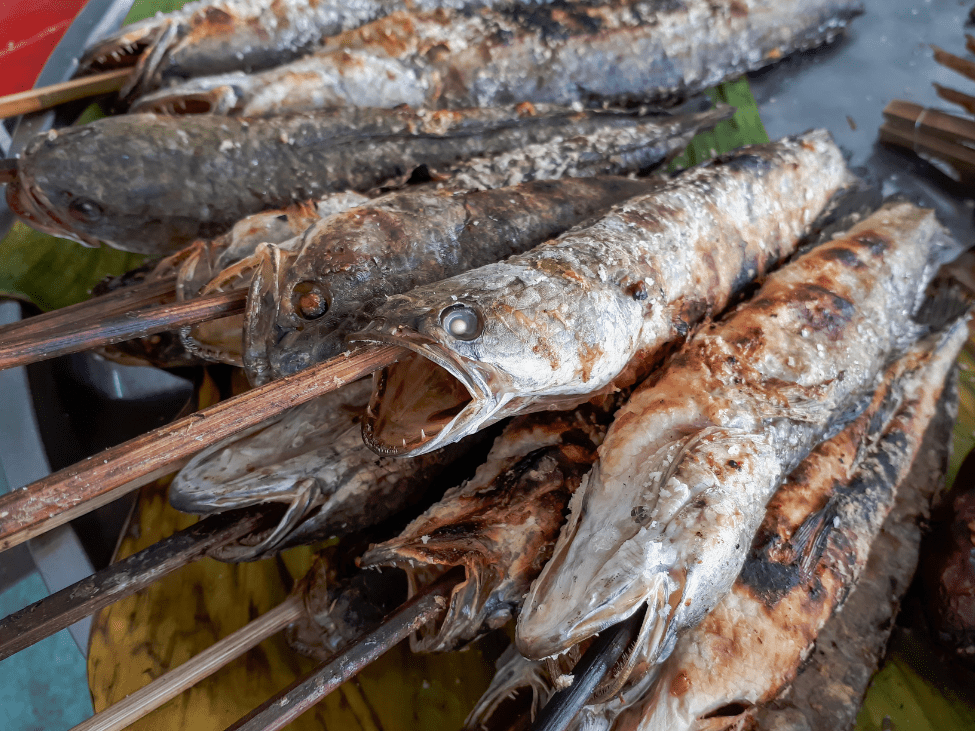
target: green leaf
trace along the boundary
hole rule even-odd
[[[722,102],[737,108],[732,119],[719,123],[715,128],[700,133],[693,138],[684,152],[672,161],[669,170],[673,171],[697,164],[720,154],[726,153],[745,145],[767,143],[769,139],[760,117],[758,108],[746,77],[742,77],[735,81],[726,82],[704,93],[715,103]]]
[[[124,24],[130,24],[155,15],[158,13],[169,13],[181,8],[190,0],[137,0],[133,5],[125,19]]]
[[[0,295],[31,301],[44,310],[56,309],[87,299],[93,286],[105,277],[121,274],[141,265],[146,258],[142,255],[119,251],[108,247],[88,248],[74,242],[35,231],[18,221],[0,244]]]

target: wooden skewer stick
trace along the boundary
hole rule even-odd
[[[907,133],[886,123],[880,127],[880,141],[908,149],[913,151],[926,153],[945,161],[951,165],[967,179],[975,179],[975,150],[925,134]]]
[[[132,71],[130,67],[79,78],[64,82],[8,95],[0,98],[0,119],[47,109],[67,102],[120,90]]]
[[[242,313],[246,306],[247,290],[234,290],[229,292],[221,292],[178,303],[123,313],[74,330],[59,329],[52,332],[34,333],[0,344],[0,370],[153,334],[176,329],[181,326],[218,319]]]
[[[447,596],[456,584],[459,574],[454,569],[424,592],[414,596],[391,615],[378,629],[361,637],[337,655],[270,699],[227,729],[227,731],[278,731],[299,716],[425,623],[441,616],[448,607]]]
[[[293,595],[273,609],[208,648],[173,670],[166,673],[130,695],[84,722],[73,727],[72,731],[119,731],[207,677],[299,618],[304,610],[301,597]]]
[[[975,97],[963,93],[936,83],[932,83],[938,96],[947,101],[962,107],[971,114],[975,115]]]
[[[254,510],[243,515],[239,512],[209,516],[192,526],[152,545],[0,620],[0,661],[63,629],[105,607],[148,586],[169,573],[203,556],[210,550],[240,538],[256,530],[264,524],[264,516]]]
[[[936,62],[969,78],[975,81],[975,63],[945,51],[938,46],[932,45],[931,47],[934,53],[934,58]]]
[[[295,374],[244,393],[88,458],[81,462],[0,497],[0,551],[11,547],[108,503],[126,493],[169,473],[186,462],[194,453],[325,393],[335,390],[395,361],[404,351],[396,346],[361,347]]]
[[[122,288],[101,296],[9,324],[0,327],[0,344],[22,339],[32,333],[47,333],[68,328],[78,329],[87,326],[101,318],[129,310],[139,309],[153,305],[168,303],[175,300],[175,277],[170,277],[154,281],[143,282]]]
[[[966,34],[966,47],[970,52],[975,53],[975,36],[970,34]]]
[[[968,144],[975,142],[975,121],[918,105],[914,103],[900,100],[892,100],[883,111],[884,118],[906,134],[916,132],[923,135],[929,135],[955,143]]]

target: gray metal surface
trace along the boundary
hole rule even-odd
[[[45,476],[50,472],[31,398],[25,369],[21,367],[0,371],[0,458],[10,489],[16,489]],[[93,573],[93,568],[71,525],[62,525],[32,540],[27,544],[34,563],[49,591],[53,593]],[[83,656],[86,656],[92,618],[88,617],[73,625],[69,629]],[[9,301],[0,303],[0,325],[20,320],[20,303]]]
[[[954,184],[949,177],[910,154],[885,148],[876,142],[884,108],[892,99],[900,98],[965,116],[965,112],[937,98],[932,81],[975,95],[975,83],[933,62],[930,43],[965,57],[966,20],[973,3],[956,0],[865,0],[865,13],[850,24],[847,36],[828,48],[799,55],[749,78],[768,134],[772,139],[814,127],[826,127],[849,155],[852,166],[864,168],[882,187],[884,194],[901,193],[918,202],[936,208],[941,219],[963,243],[975,243],[972,228],[972,192]]]

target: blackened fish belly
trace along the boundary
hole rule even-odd
[[[794,52],[814,48],[835,39],[863,6],[856,0],[681,0],[677,2],[617,0],[605,3],[577,2],[470,12],[441,9],[418,13],[400,12],[332,38],[315,54],[253,76],[240,73],[198,78],[146,96],[136,102],[137,111],[208,113],[254,116],[340,105],[458,108],[526,102],[568,104],[670,102],[773,63]]]
[[[527,253],[389,298],[367,328],[349,338],[354,343],[394,343],[413,352],[379,373],[363,432],[366,442],[378,453],[405,456],[426,453],[507,416],[544,408],[572,408],[600,390],[631,385],[644,373],[662,348],[681,339],[706,314],[720,312],[735,295],[793,251],[805,231],[839,189],[851,182],[842,155],[826,131],[813,131],[770,144],[749,147],[680,174],[652,192],[621,204],[590,226],[572,231]]]
[[[730,589],[741,568],[772,492],[818,443],[832,436],[867,406],[882,377],[886,363],[899,356],[926,331],[914,319],[936,268],[959,251],[932,212],[906,203],[889,203],[840,238],[816,248],[770,276],[752,299],[693,337],[658,377],[638,389],[617,414],[590,475],[573,497],[569,521],[561,534],[553,557],[533,586],[517,626],[516,641],[522,654],[537,659],[559,654],[623,619],[646,609],[639,637],[609,692],[624,684],[635,667],[650,668],[670,655],[680,633],[698,623]]]

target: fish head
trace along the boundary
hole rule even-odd
[[[197,222],[177,216],[162,218],[146,211],[146,200],[153,195],[153,184],[146,175],[141,183],[125,188],[116,184],[106,185],[97,165],[111,165],[114,178],[132,175],[124,147],[139,144],[136,140],[118,140],[86,125],[62,131],[51,130],[35,138],[19,161],[17,176],[7,187],[7,202],[11,209],[35,229],[93,247],[106,243],[118,249],[157,256],[175,251],[197,239],[200,232]]]
[[[189,79],[172,88],[164,88],[139,97],[131,106],[131,111],[135,113],[150,113],[176,115],[209,114],[226,115],[242,112],[241,104],[245,98],[244,86],[247,82],[247,74],[235,71],[217,75]]]
[[[567,293],[563,281],[553,287],[544,267],[508,260],[391,297],[377,310],[371,324],[348,338],[351,344],[381,343],[401,346],[410,352],[374,375],[374,391],[363,425],[363,438],[376,453],[403,456],[421,455],[506,417],[543,408],[572,408],[609,386],[636,349],[633,320],[643,317],[637,306],[622,312],[614,291],[584,284]]]
[[[608,467],[603,456],[572,499],[570,519],[550,561],[532,587],[516,629],[516,641],[522,654],[533,659],[558,655],[636,613],[645,611],[637,640],[616,680],[621,685],[636,666],[650,667],[668,657],[681,631],[697,623],[727,593],[738,574],[780,472],[774,450],[765,438],[740,429],[689,426],[666,436],[649,452],[629,460],[624,470]]]
[[[469,483],[451,492],[413,523],[398,537],[370,549],[362,558],[361,566],[398,566],[407,572],[413,586],[423,586],[444,570],[461,565],[465,570],[465,579],[452,591],[449,608],[442,620],[422,627],[413,645],[420,651],[443,651],[455,648],[507,623],[552,552],[569,498],[595,458],[595,444],[577,427],[566,443],[537,448],[522,456],[510,456],[497,466],[490,460]],[[571,428],[557,418],[549,426],[559,439],[558,430]]]
[[[275,279],[273,296],[253,297],[255,329],[251,336],[257,349],[263,349],[269,371],[275,378],[289,375],[339,355],[347,349],[346,339],[349,334],[366,326],[389,285],[390,277],[402,276],[399,272],[389,272],[382,257],[396,245],[383,222],[390,218],[374,207],[359,207],[320,220],[306,231],[287,265],[280,267]]]

